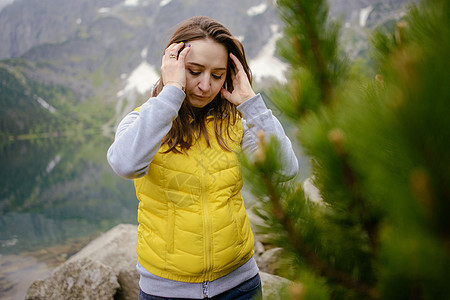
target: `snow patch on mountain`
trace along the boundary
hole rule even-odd
[[[121,97],[129,93],[134,91],[140,94],[144,94],[151,89],[154,83],[158,80],[160,76],[153,66],[144,60],[138,67],[134,69],[128,78],[127,83],[124,89],[120,90],[117,94],[118,97]]]
[[[0,11],[5,7],[10,4],[14,2],[14,0],[0,0]]]
[[[252,7],[247,10],[247,15],[250,16],[254,16],[262,14],[267,10],[267,3],[262,3],[262,4],[255,6]]]
[[[359,19],[359,24],[361,27],[365,27],[368,18],[373,9],[373,7],[374,6],[370,5],[369,6],[360,10]]]
[[[102,7],[98,9],[98,13],[101,14],[106,14],[110,12],[111,10],[111,8],[107,7]]]
[[[124,3],[125,6],[135,7],[138,6],[140,1],[138,0],[125,0]]]
[[[147,57],[148,51],[148,47],[145,47],[141,52],[141,57],[142,59],[146,59]]]
[[[171,2],[171,0],[162,0],[159,5],[162,7],[165,6]]]
[[[56,109],[51,105],[43,99],[40,97],[36,95],[33,96],[33,97],[40,105],[51,113],[56,113]]]
[[[257,55],[257,56],[249,61],[249,64],[253,74],[255,81],[259,81],[265,77],[270,77],[274,78],[280,82],[285,84],[286,80],[285,73],[288,67],[288,65],[276,57],[275,56],[276,48],[276,44],[277,40],[281,38],[282,34],[279,30],[279,25],[271,25],[271,27],[273,34],[267,43],[261,50]]]

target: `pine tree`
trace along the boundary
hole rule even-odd
[[[279,0],[277,4],[285,24],[285,37],[280,46],[280,53],[291,66],[288,83],[273,90],[270,98],[298,130],[298,141],[307,155],[311,158],[312,170],[311,178],[322,198],[320,202],[307,200],[300,182],[283,182],[278,174],[279,165],[276,141],[266,141],[262,135],[260,152],[253,161],[244,159],[246,178],[252,191],[260,200],[256,212],[266,223],[264,230],[271,233],[272,243],[282,247],[292,263],[285,273],[295,283],[283,292],[292,299],[450,299],[450,181],[450,0],[428,0],[411,7],[407,15],[390,30],[380,30],[372,34],[373,66],[369,64],[357,67],[343,56],[338,44],[340,24],[329,19],[327,1],[315,0]],[[364,74],[377,74],[367,81],[357,75],[365,67]]]

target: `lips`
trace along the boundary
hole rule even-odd
[[[196,94],[192,95],[196,98],[201,99],[208,99],[208,97],[207,96],[195,95]]]
[[[211,98],[207,96],[203,96],[194,94],[190,94],[192,95],[188,96],[188,100],[192,106],[197,107],[203,107],[211,102],[212,100]]]

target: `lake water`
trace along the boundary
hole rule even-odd
[[[122,179],[113,172],[106,160],[106,151],[113,139],[102,137],[80,137],[76,139],[44,139],[15,142],[1,148],[0,159],[1,166],[0,175],[0,299],[22,299],[32,281],[46,276],[57,265],[73,254],[98,235],[120,223],[128,223],[137,224],[136,217],[137,202],[132,181]]]

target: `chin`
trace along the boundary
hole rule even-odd
[[[202,107],[206,106],[206,104],[200,103],[194,103],[190,102],[190,104],[192,107],[199,108],[204,108]]]
[[[212,99],[208,101],[195,101],[197,100],[191,101],[193,100],[188,100],[191,106],[198,108],[202,108],[206,106],[207,105],[212,102]]]

